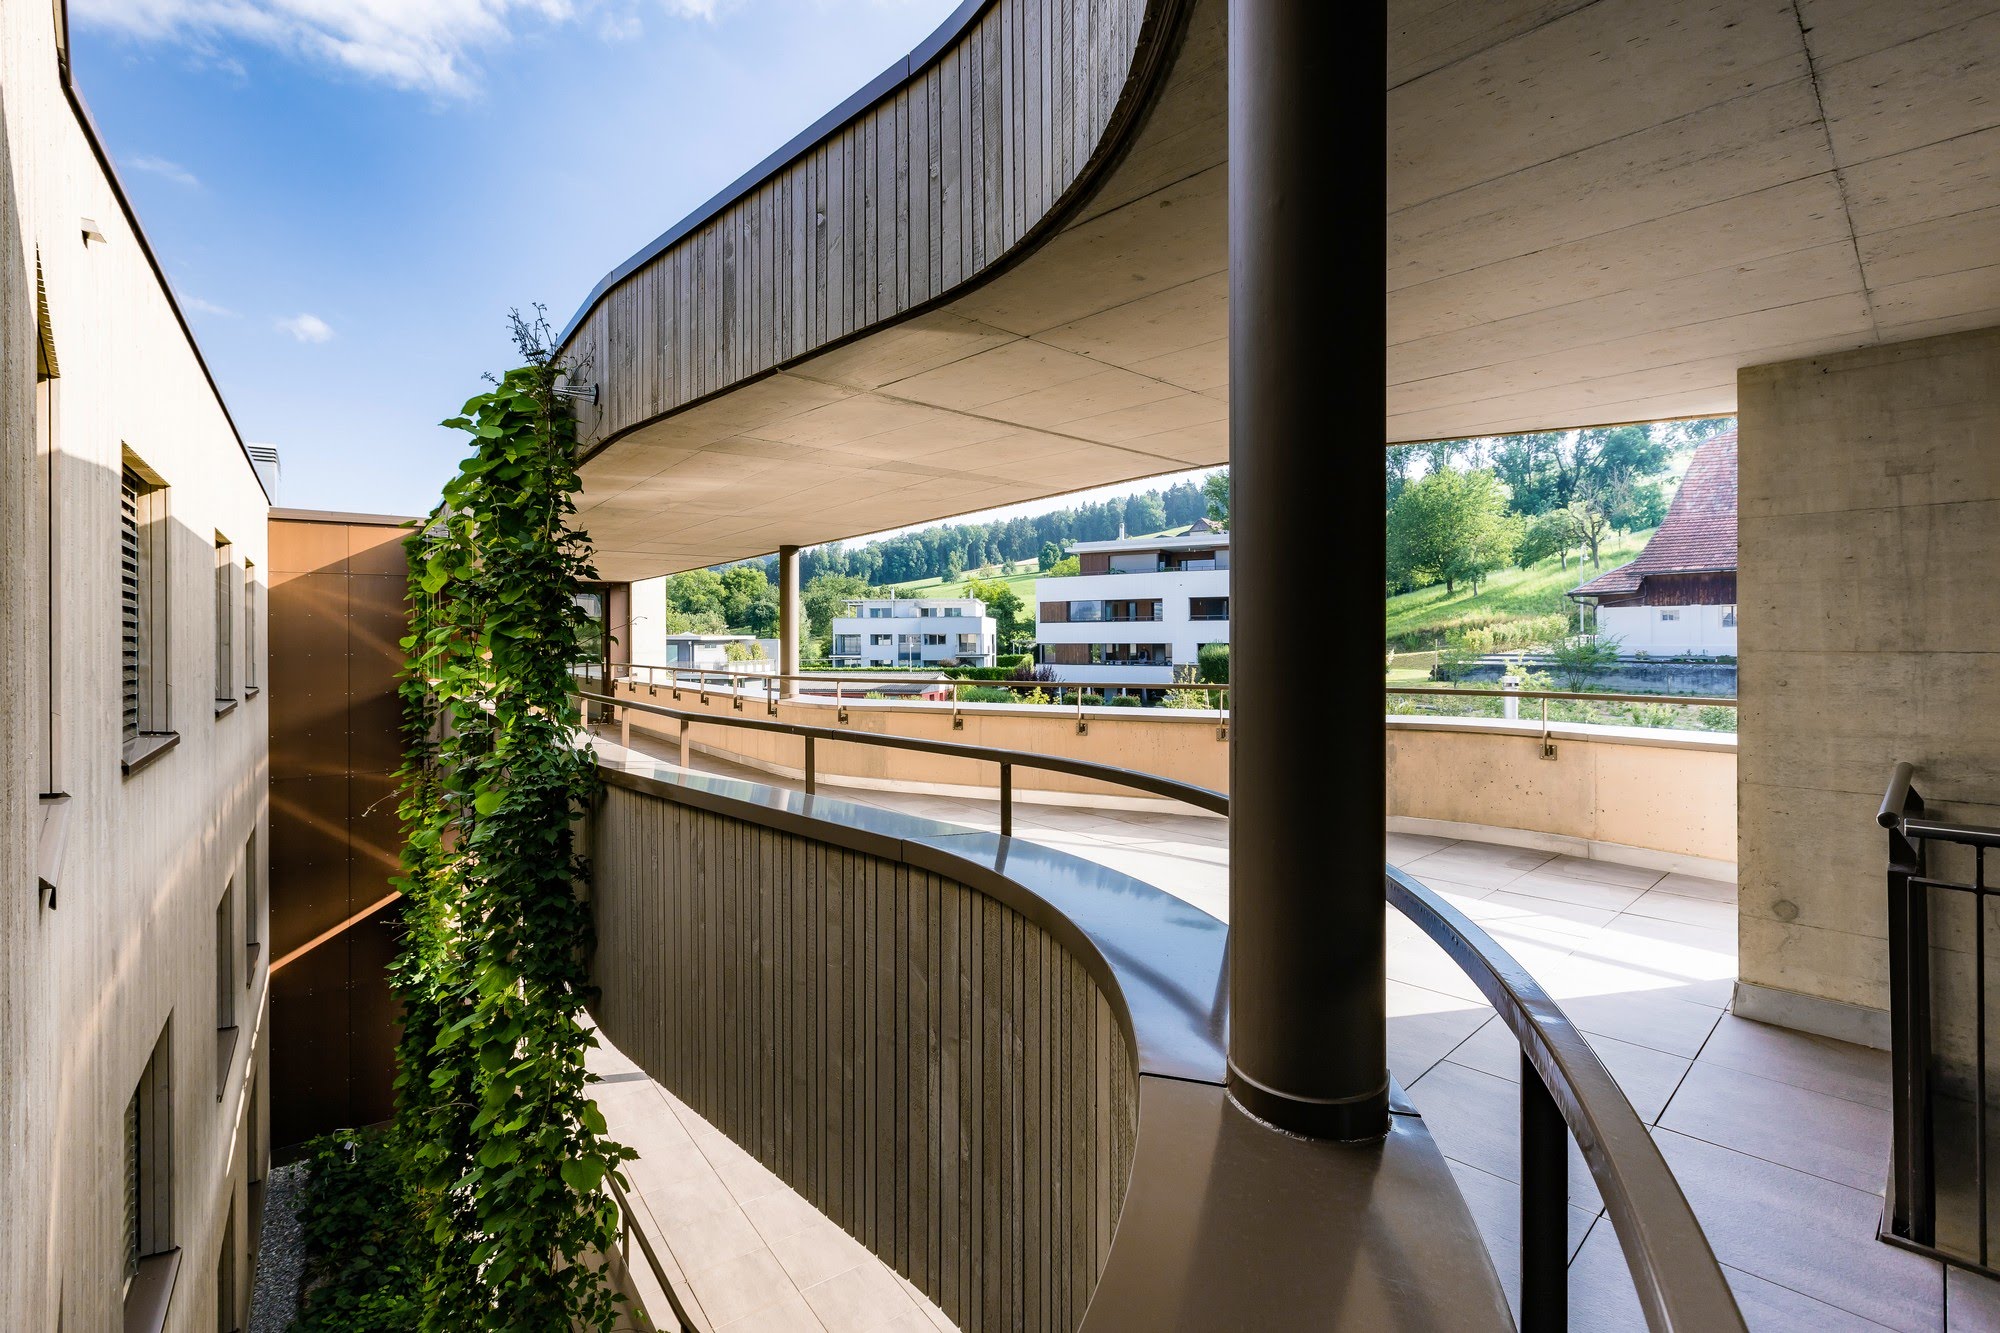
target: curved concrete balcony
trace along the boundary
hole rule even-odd
[[[1241,1112],[1224,1091],[1224,924],[1191,904],[1113,869],[1037,843],[868,806],[676,769],[628,752],[606,750],[607,795],[592,824],[600,1028],[627,1058],[898,1273],[961,1329],[1294,1327],[1321,1317],[1369,1328],[1506,1327],[1506,1302],[1473,1220],[1421,1120],[1401,1102],[1388,1140],[1368,1153],[1276,1133]]]

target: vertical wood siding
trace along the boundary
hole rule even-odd
[[[566,343],[569,354],[591,366],[604,394],[598,431],[604,438],[931,302],[1000,260],[1043,222],[1100,153],[1121,100],[1140,96],[1131,74],[1149,22],[1159,26],[1148,0],[997,0],[952,46],[902,84],[613,286],[579,321]]]
[[[918,1286],[964,1330],[1076,1328],[1102,1269],[1129,1176],[1136,1124],[1136,1071],[1111,1006],[1082,965],[1018,912],[961,884],[899,863],[616,787],[609,789],[593,826],[599,1023],[622,1051]]]

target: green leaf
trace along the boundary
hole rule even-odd
[[[478,795],[473,803],[480,816],[490,816],[500,808],[505,800],[505,792],[489,790]]]
[[[600,1186],[605,1170],[603,1162],[595,1158],[573,1158],[563,1161],[560,1170],[563,1180],[575,1191],[586,1194],[596,1191]]]

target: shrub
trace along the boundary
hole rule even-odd
[[[957,696],[960,702],[971,703],[1013,703],[1016,696],[1014,691],[994,686],[970,686],[960,688]]]
[[[1081,702],[1085,706],[1104,706],[1106,697],[1100,693],[1084,692]]]
[[[1024,660],[1016,666],[1006,679],[1024,682],[1043,682],[1052,683],[1058,681],[1058,674],[1053,666],[1037,666],[1030,662]]]
[[[1454,684],[1466,678],[1477,654],[1460,638],[1454,638],[1438,651],[1432,672],[1433,678]]]
[[[1129,694],[1114,696],[1105,701],[1106,706],[1115,707],[1141,707],[1142,701],[1137,697]]]
[[[1592,677],[1617,663],[1619,639],[1609,636],[1592,636],[1580,636],[1567,640],[1553,649],[1550,654],[1553,672],[1570,691],[1581,691]]]
[[[1699,727],[1703,730],[1722,732],[1736,732],[1738,728],[1738,711],[1733,708],[1721,706],[1703,706],[1697,710],[1697,719]]]
[[[1199,647],[1197,657],[1199,678],[1203,683],[1228,684],[1230,677],[1230,649],[1228,644],[1206,644]]]
[[[378,1129],[330,1133],[307,1143],[307,1172],[297,1212],[304,1244],[304,1266],[298,1318],[289,1326],[298,1333],[403,1333],[420,1323],[420,1239],[416,1212],[405,1192],[405,1168],[387,1135]]]
[[[1016,653],[1014,654],[997,654],[995,660],[997,668],[1009,669],[1026,664],[1032,660],[1030,654],[1024,653]]]

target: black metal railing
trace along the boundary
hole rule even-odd
[[[1988,896],[1986,854],[2000,845],[2000,829],[1928,819],[1910,762],[1896,763],[1877,818],[1888,833],[1887,897],[1889,936],[1892,1100],[1892,1156],[1881,1238],[1996,1277],[1990,1244],[1992,1125],[1987,1032]]]
[[[1743,1330],[1743,1319],[1700,1225],[1648,1130],[1579,1029],[1525,968],[1485,932],[1430,889],[1397,869],[1386,870],[1387,900],[1436,942],[1477,987],[1509,1028],[1520,1048],[1521,1328],[1531,1333],[1567,1328],[1568,1194],[1568,1136],[1575,1136],[1616,1232],[1651,1330]]]
[[[1486,933],[1422,883],[1390,866],[1385,873],[1385,899],[1433,939],[1480,990],[1514,1035],[1521,1052],[1521,1328],[1533,1333],[1567,1327],[1568,1137],[1575,1137],[1619,1239],[1648,1327],[1658,1333],[1740,1333],[1745,1324],[1701,1227],[1649,1132],[1582,1033],[1526,969]],[[1231,802],[1226,794],[1130,769],[1021,751],[799,725],[746,716],[684,710],[580,689],[580,698],[603,709],[635,711],[680,722],[684,758],[689,725],[722,725],[797,737],[802,741],[806,791],[815,791],[815,748],[821,742],[870,745],[983,761],[998,767],[1001,834],[1012,836],[1012,770],[1021,767],[1085,778],[1183,802],[1225,816]]]

